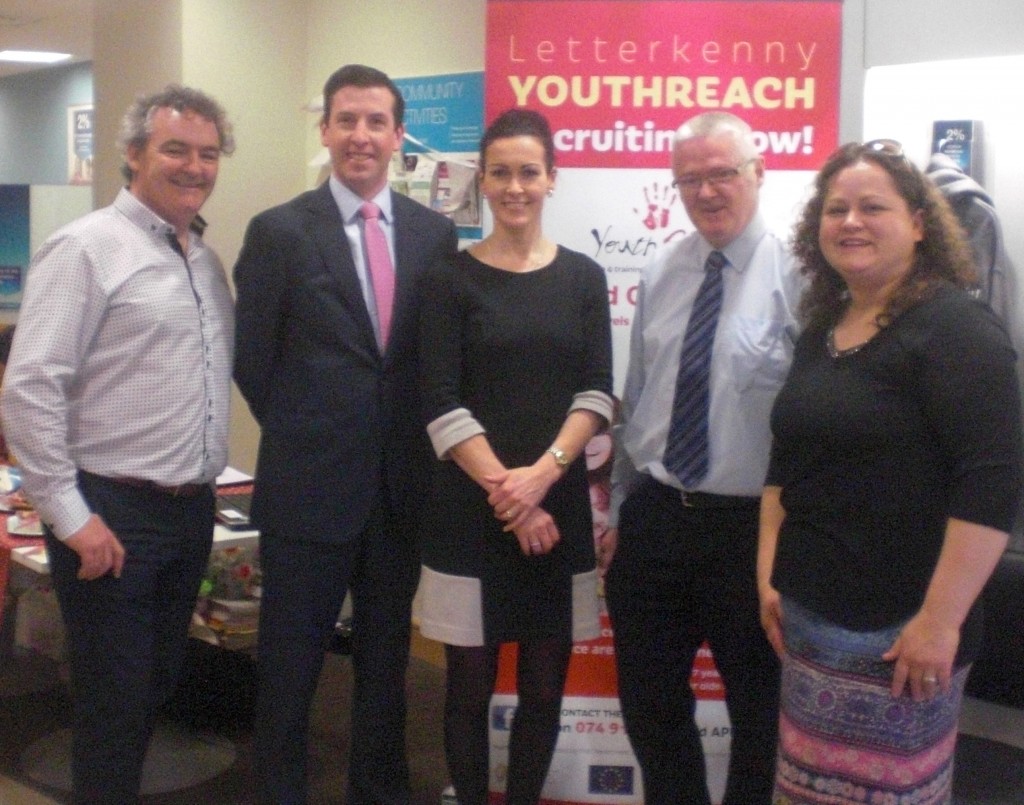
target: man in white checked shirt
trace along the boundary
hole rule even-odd
[[[172,693],[184,658],[188,624],[211,547],[214,511],[213,482],[226,465],[229,399],[233,349],[233,305],[223,266],[203,241],[199,210],[214,188],[221,154],[233,152],[232,130],[219,103],[195,89],[173,86],[136,101],[125,114],[120,140],[128,184],[110,205],[71,223],[50,237],[33,258],[1,399],[5,433],[22,469],[25,492],[44,520],[51,572],[66,626],[74,702],[72,776],[76,803],[128,803],[137,801],[143,760],[157,709]]]
[[[696,652],[706,639],[725,684],[732,738],[730,764],[723,805],[768,805],[773,787],[779,664],[761,629],[755,573],[759,498],[767,467],[770,443],[769,412],[791,362],[801,282],[783,244],[768,231],[757,207],[765,168],[746,123],[731,114],[712,112],[693,117],[676,132],[672,158],[674,182],[696,232],[663,248],[641,276],[615,458],[609,530],[599,545],[614,636],[624,721],[642,772],[646,805],[710,805],[689,677]]]

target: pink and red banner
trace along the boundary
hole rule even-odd
[[[541,798],[542,805],[642,805],[643,793],[639,770],[629,745],[618,697],[612,634],[606,614],[602,619],[602,634],[596,640],[576,643],[563,696],[558,744]],[[704,647],[698,653],[691,677],[691,686],[698,699],[696,716],[706,755],[709,781],[716,796],[723,786],[731,732],[724,703],[724,689],[708,649]],[[508,775],[508,746],[513,715],[517,706],[515,670],[517,658],[516,645],[508,644],[502,647],[497,683],[490,710],[491,746],[491,803],[501,802]]]
[[[733,112],[751,124],[771,169],[800,170],[816,169],[837,144],[842,6],[837,0],[758,0],[489,0],[487,10],[486,119],[516,105],[542,111],[552,123],[560,167],[665,167],[673,133],[684,119],[709,110]]]
[[[768,225],[786,239],[816,171],[838,144],[838,129],[842,3],[838,0],[488,0],[485,84],[485,120],[512,106],[542,111],[552,125],[559,169],[556,194],[545,203],[545,229],[557,242],[595,258],[607,272],[612,318],[615,388],[620,393],[628,361],[628,342],[640,272],[662,246],[694,230],[670,181],[673,132],[687,119],[706,111],[729,111],[750,123],[768,170],[759,203]],[[611,629],[607,621],[598,640],[576,644],[564,696],[559,742],[541,801],[552,804],[639,805],[644,801],[640,773],[628,742],[618,699]],[[689,678],[697,700],[696,722],[702,736],[712,802],[719,802],[724,791],[731,731],[724,700],[724,689],[708,648],[703,647]],[[491,713],[491,784],[494,802],[505,785],[509,728],[516,705],[513,649],[505,647]],[[607,498],[607,478],[592,483],[596,530],[602,526],[599,501]]]

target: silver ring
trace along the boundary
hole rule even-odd
[[[540,548],[542,544],[538,541],[531,541],[529,544],[531,548]]]
[[[936,676],[923,676],[922,679],[923,683],[933,684],[937,683],[938,680]]]

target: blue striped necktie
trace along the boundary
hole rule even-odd
[[[715,250],[710,253],[705,263],[705,276],[694,301],[682,346],[671,420],[663,462],[666,468],[677,477],[686,489],[691,489],[703,479],[708,470],[708,440],[709,378],[712,349],[722,301],[723,288],[722,269],[728,262],[722,252]]]

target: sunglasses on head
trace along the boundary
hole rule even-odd
[[[863,150],[870,153],[897,158],[906,159],[902,144],[894,139],[875,139],[860,145]]]

